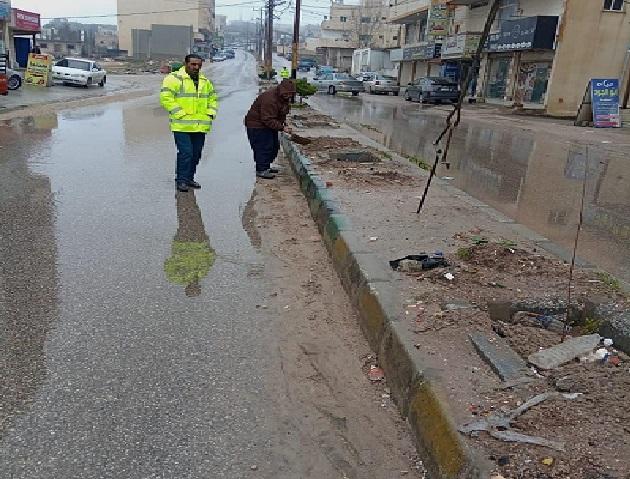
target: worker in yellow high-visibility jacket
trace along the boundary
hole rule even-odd
[[[280,72],[280,75],[282,79],[289,79],[291,75],[291,73],[285,65]]]
[[[195,54],[186,55],[184,67],[168,75],[163,82],[160,97],[160,103],[169,112],[170,126],[173,132],[177,149],[176,186],[179,191],[186,192],[191,187],[197,189],[202,187],[195,180],[196,169],[200,160],[205,142],[206,134],[210,132],[212,124],[217,112],[218,100],[212,82],[201,73],[203,59]]]

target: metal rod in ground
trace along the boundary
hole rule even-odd
[[[291,78],[295,80],[297,77],[298,62],[299,52],[300,32],[301,0],[296,0],[295,5],[295,13],[294,26],[292,48],[292,57]]]
[[[442,162],[447,162],[448,155],[450,144],[454,129],[459,125],[461,118],[461,111],[462,105],[472,79],[473,71],[479,66],[481,55],[502,2],[502,0],[494,0],[485,23],[484,29],[480,37],[479,44],[473,56],[472,67],[468,70],[460,87],[460,94],[457,102],[453,109],[446,118],[446,125],[434,143],[437,148],[444,137],[448,134],[448,141],[441,156]],[[437,165],[437,156],[436,161],[430,173],[425,190],[417,210],[417,215],[421,212],[427,196],[431,182],[436,173]],[[455,122],[452,121],[455,116]]]
[[[589,165],[589,151],[588,144],[585,148],[585,167],[584,178],[582,184],[581,200],[579,212],[579,218],[574,243],[572,258],[570,265],[567,298],[567,307],[562,337],[560,342],[564,342],[569,331],[573,283],[573,279],[580,235],[583,223],[585,197],[586,195],[586,187],[588,179]]]

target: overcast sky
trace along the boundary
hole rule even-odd
[[[39,13],[45,18],[107,15],[116,13],[117,0],[12,0],[12,7]],[[227,14],[229,20],[248,20],[254,17],[253,7],[264,5],[264,0],[260,1],[254,5],[255,0],[216,0],[216,14]],[[302,23],[320,23],[324,15],[328,14],[327,8],[330,4],[329,0],[309,0],[302,3],[306,4],[302,18]],[[84,23],[116,23],[115,16],[106,18],[86,18],[75,20]],[[293,23],[293,12],[287,9],[281,18],[281,23]],[[234,6],[228,6],[239,3],[248,3],[248,5]],[[172,0],[174,4],[183,2],[187,0]],[[279,7],[280,11],[286,7]]]

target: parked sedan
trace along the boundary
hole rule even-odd
[[[387,94],[391,93],[398,97],[400,88],[397,79],[394,77],[377,74],[372,79],[364,82],[366,91],[371,94]]]
[[[364,91],[363,82],[360,81],[353,78],[347,73],[325,73],[314,78],[312,82],[321,91],[327,91],[327,94],[334,95],[338,92],[351,92],[353,96],[357,96],[360,92]]]
[[[417,101],[422,103],[427,102],[433,102],[438,103],[442,101],[449,101],[453,103],[457,102],[459,98],[459,88],[458,84],[449,79],[440,77],[426,77],[417,79],[408,85],[405,94],[405,100],[410,101]]]
[[[88,88],[92,85],[98,84],[99,86],[104,87],[107,80],[105,70],[101,68],[99,64],[91,60],[83,59],[67,58],[57,62],[52,70],[53,76],[53,80],[60,81],[65,85],[79,85]]]

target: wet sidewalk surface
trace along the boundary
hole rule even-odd
[[[441,177],[452,177],[451,184],[496,209],[514,221],[523,224],[567,250],[572,249],[578,220],[583,181],[586,177],[585,217],[578,255],[585,260],[608,271],[630,284],[630,181],[628,151],[630,136],[625,132],[602,132],[587,128],[578,128],[546,120],[528,121],[518,117],[498,123],[468,118],[464,111],[464,117],[454,136],[449,155],[450,170],[441,165],[437,174]],[[433,163],[435,156],[433,142],[444,125],[444,114],[435,114],[432,109],[412,104],[372,101],[318,95],[310,101],[323,112],[360,128],[363,133],[401,155]],[[441,216],[448,217],[448,210],[443,210]]]

